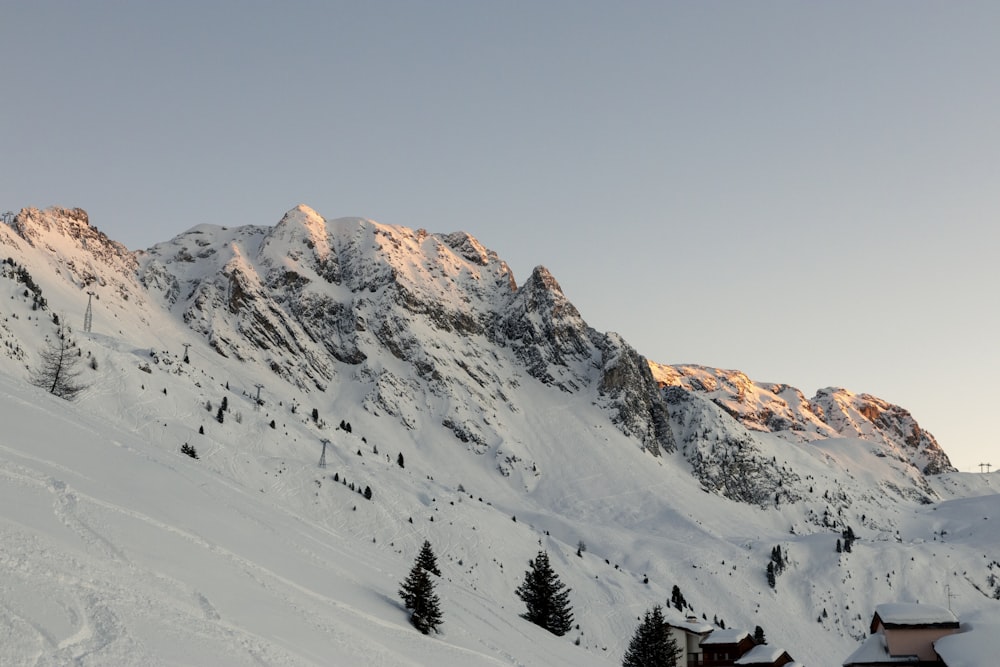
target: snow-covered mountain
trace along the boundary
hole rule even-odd
[[[4,497],[0,663],[78,664],[617,665],[641,614],[680,587],[694,614],[752,630],[756,624],[805,665],[837,665],[864,633],[874,604],[894,599],[942,601],[948,583],[959,616],[987,616],[1000,610],[992,552],[999,541],[986,527],[1000,515],[991,475],[954,474],[940,445],[903,409],[866,394],[824,388],[810,401],[797,388],[755,382],[735,371],[650,363],[617,334],[594,331],[542,266],[519,287],[505,262],[467,233],[435,234],[353,218],[329,220],[300,205],[271,227],[199,225],[169,241],[134,254],[96,230],[81,209],[24,209],[0,231],[0,370],[0,412],[12,426],[0,436],[0,492]],[[514,590],[540,548],[570,587],[578,629],[559,639],[524,622]],[[442,564],[443,634],[424,637],[410,627],[395,592],[424,538],[432,542]],[[88,388],[75,404],[54,398],[25,382],[59,323],[70,327]],[[771,589],[764,572],[776,545],[789,564]],[[834,544],[848,528],[859,537],[850,552],[837,552]],[[197,461],[179,453],[183,444],[197,448]],[[90,296],[93,327],[83,327]],[[317,466],[326,440],[326,468]]]

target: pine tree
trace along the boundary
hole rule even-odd
[[[526,604],[527,610],[522,617],[558,636],[562,636],[572,628],[573,616],[568,596],[570,589],[566,589],[556,573],[551,569],[547,552],[540,550],[534,560],[529,561],[530,569],[526,571],[524,581],[515,591],[517,595]]]
[[[397,459],[397,463],[400,468],[405,468],[404,462],[404,458],[402,454],[403,453],[399,453]]]
[[[678,586],[674,585],[672,589],[671,598],[671,604],[676,610],[681,611],[688,605]]]
[[[405,581],[401,583],[399,594],[406,608],[411,610],[410,622],[424,634],[428,634],[431,630],[436,630],[442,622],[442,616],[440,608],[440,601],[434,590],[434,583],[428,571],[421,566],[418,559],[414,564]]]
[[[435,554],[433,552],[430,542],[425,540],[417,557],[416,563],[428,572],[440,577],[441,573],[438,567]]]
[[[220,405],[216,415],[216,419],[220,424],[225,422],[224,421],[224,408]]]
[[[776,587],[776,583],[774,563],[772,562],[768,562],[766,572],[767,582],[769,586],[773,589]]]
[[[47,347],[40,352],[40,365],[32,371],[29,380],[34,385],[43,389],[56,396],[70,401],[74,400],[87,387],[76,380],[82,372],[78,369],[79,361],[79,355],[73,353],[74,345],[70,339],[64,327],[60,326],[54,339],[49,342]]]
[[[629,644],[622,663],[623,667],[677,667],[677,662],[681,653],[676,641],[665,624],[661,606],[656,604],[652,610],[646,612],[643,620],[637,629]]]
[[[753,635],[753,639],[757,645],[766,645],[767,643],[766,637],[764,631],[761,626],[757,625],[755,628]]]

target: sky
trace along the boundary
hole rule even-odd
[[[271,225],[302,202],[329,218],[356,216],[433,232],[467,231],[506,260],[522,283],[535,265],[546,265],[591,327],[619,333],[651,361],[741,369],[757,381],[790,383],[809,395],[829,385],[870,393],[907,408],[938,439],[960,470],[979,471],[979,462],[1000,466],[994,416],[996,402],[1000,213],[1000,5],[994,2],[629,2],[307,2],[213,1],[156,3],[40,1],[1,6],[0,211],[55,205],[85,208],[94,226],[135,250],[166,240],[200,223]]]

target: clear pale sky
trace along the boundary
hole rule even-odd
[[[0,211],[55,205],[85,208],[94,226],[133,249],[146,248],[200,223],[274,225],[286,210],[304,202],[328,218],[357,216],[434,232],[468,231],[507,260],[522,283],[535,265],[546,265],[592,327],[617,331],[652,361],[738,368],[754,379],[796,385],[809,396],[825,385],[871,393],[908,408],[965,472],[1000,460],[997,432],[1000,209],[1000,2],[595,2],[584,1],[436,2],[270,2],[252,1],[90,2],[37,0],[0,5]]]

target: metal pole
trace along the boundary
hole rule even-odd
[[[323,447],[322,452],[319,463],[319,468],[326,468],[326,451],[327,445],[331,442],[327,439],[321,440]]]
[[[88,302],[85,314],[84,325],[84,332],[91,332],[92,328],[92,298],[95,293],[94,291],[88,291]]]

